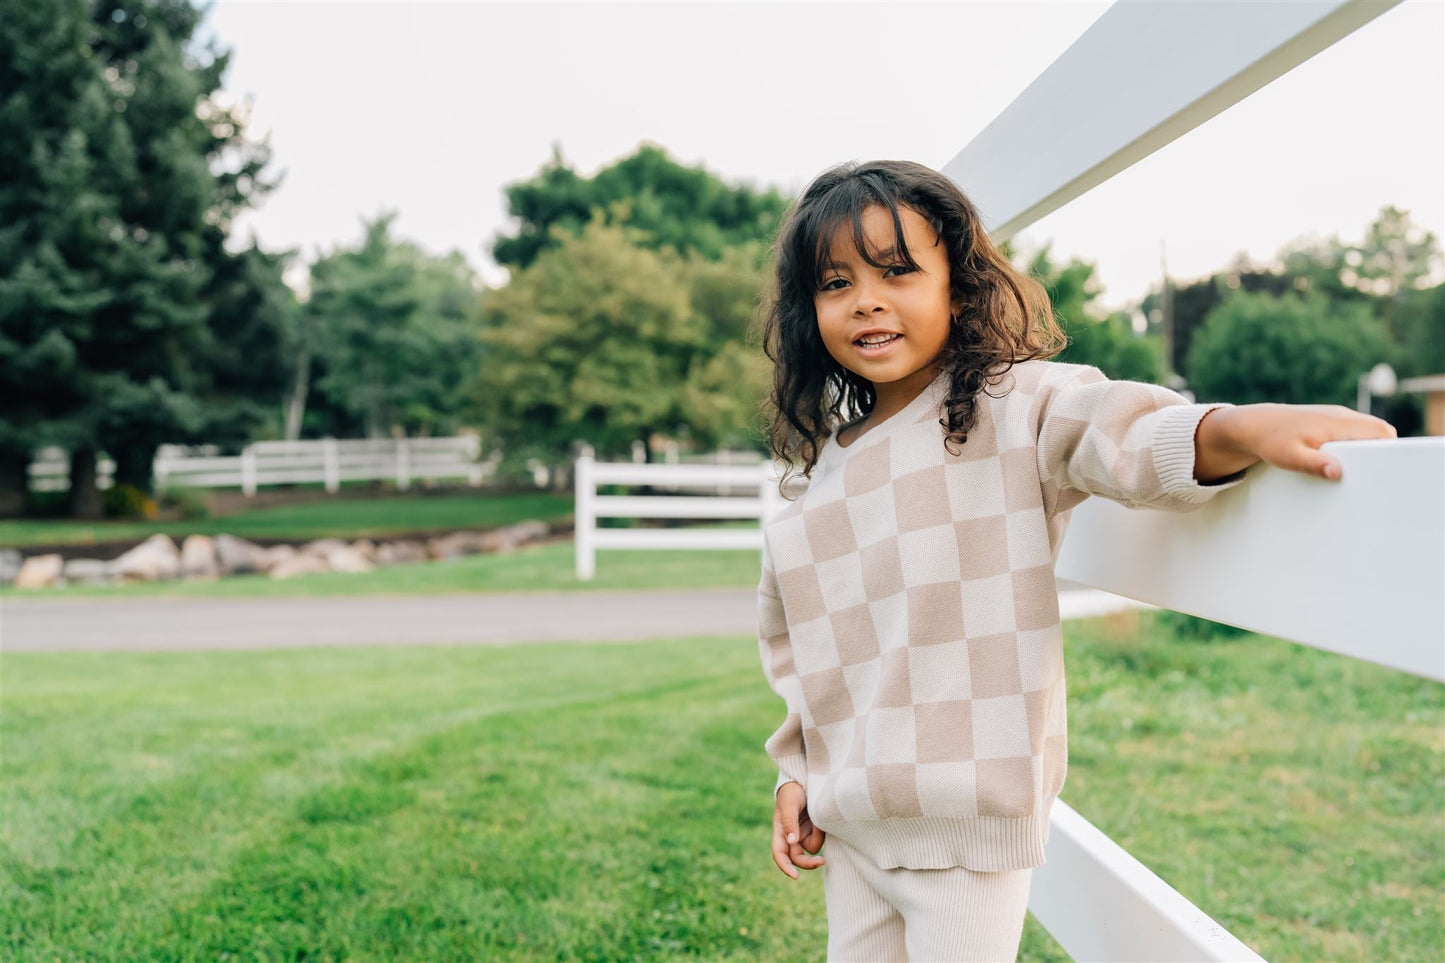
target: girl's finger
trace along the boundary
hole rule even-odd
[[[815,869],[825,864],[825,859],[821,856],[808,854],[800,844],[794,844],[790,849],[788,854],[792,863],[803,869]]]
[[[1281,467],[1330,480],[1338,480],[1341,476],[1341,467],[1338,459],[1320,449],[1305,445],[1301,445],[1290,453],[1289,462]]]
[[[789,848],[784,839],[780,816],[775,809],[773,824],[772,849],[773,860],[780,870],[791,879],[798,880],[798,872],[789,858]]]

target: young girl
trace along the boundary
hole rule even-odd
[[[1318,447],[1333,439],[1394,437],[1388,423],[1335,406],[1195,405],[1161,386],[1108,380],[1094,367],[1049,362],[1065,343],[1041,286],[1012,268],[989,241],[975,209],[950,179],[915,163],[882,162],[833,168],[813,181],[786,218],[777,245],[777,291],[765,324],[765,347],[774,364],[772,450],[812,480],[806,492],[766,525],[759,596],[761,657],[768,682],[786,703],[787,717],[765,746],[778,767],[772,852],[785,875],[824,866],[830,960],[1013,960],[1018,950],[1032,867],[1043,862],[1050,806],[1063,784],[1066,769],[1064,659],[1053,566],[1072,508],[1092,493],[1131,505],[1187,512],[1241,481],[1246,468],[1259,461],[1336,480],[1340,463]]]

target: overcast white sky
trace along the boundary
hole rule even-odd
[[[904,4],[675,4],[277,3],[220,0],[207,21],[221,45],[234,49],[225,90],[253,102],[253,131],[271,133],[275,168],[286,171],[283,186],[238,225],[269,249],[300,248],[305,258],[360,238],[360,217],[395,208],[397,233],[436,253],[458,249],[494,284],[503,277],[487,255],[496,233],[509,227],[502,188],[535,173],[556,145],[586,175],[652,140],[685,164],[702,164],[729,181],[799,190],[816,172],[843,159],[906,158],[941,168],[1109,7],[1101,2]],[[1138,300],[1159,277],[1161,240],[1175,278],[1199,277],[1223,266],[1239,251],[1267,261],[1291,238],[1334,234],[1357,240],[1381,206],[1395,203],[1438,236],[1445,234],[1445,6],[1436,0],[1408,0],[1189,134],[1034,225],[1020,240],[1096,262],[1107,306]]]

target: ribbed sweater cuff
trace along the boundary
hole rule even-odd
[[[1173,405],[1163,411],[1156,431],[1153,448],[1155,468],[1165,493],[1189,504],[1203,504],[1220,491],[1238,485],[1245,477],[1244,470],[1205,485],[1195,481],[1195,438],[1200,421],[1211,410],[1233,406],[1225,403]]]
[[[776,798],[777,791],[786,783],[796,781],[806,789],[806,763],[804,754],[798,754],[778,758],[774,760],[779,765],[779,775],[775,787],[774,793]]]

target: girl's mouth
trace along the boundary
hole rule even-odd
[[[881,354],[897,341],[902,338],[902,334],[877,334],[869,335],[854,342],[855,346],[866,355]]]

